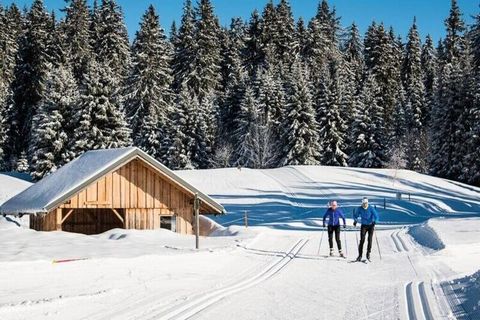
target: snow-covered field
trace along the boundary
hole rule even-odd
[[[90,236],[60,232],[38,232],[26,229],[27,219],[0,218],[0,289],[0,319],[226,319],[475,319],[479,318],[480,302],[480,189],[405,171],[310,167],[301,166],[269,170],[229,169],[178,172],[182,177],[223,204],[230,214],[214,219],[228,227],[215,236],[201,239],[201,250],[194,251],[194,238],[163,231],[142,231],[115,229],[100,235]],[[372,263],[349,263],[357,254],[358,231],[350,226],[341,236],[348,259],[326,258],[328,251],[327,236],[320,226],[327,201],[336,198],[349,215],[363,196],[368,196],[380,212],[381,222],[374,247]],[[26,185],[19,181],[12,180],[1,185],[0,194],[12,195]],[[242,227],[245,210],[248,214],[249,228]],[[70,259],[80,259],[67,262],[52,263]],[[397,199],[397,192],[402,192],[402,199]]]

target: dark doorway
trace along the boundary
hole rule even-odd
[[[61,226],[63,231],[87,234],[98,234],[116,228],[124,228],[123,223],[111,209],[75,209]],[[116,209],[116,210],[124,220],[125,218],[125,213],[124,209]],[[69,211],[69,209],[63,209],[63,216],[64,218]]]

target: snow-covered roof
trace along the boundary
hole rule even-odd
[[[167,176],[186,190],[193,194],[197,193],[200,199],[214,209],[219,213],[225,213],[225,209],[219,204],[211,198],[194,187],[181,178],[165,166],[141,150],[135,147],[127,147],[129,148],[104,149],[88,151],[41,180],[24,191],[18,194],[7,201],[0,207],[0,213],[11,214],[48,212],[61,204],[86,187],[106,174],[118,168],[129,161],[135,158],[140,158]]]

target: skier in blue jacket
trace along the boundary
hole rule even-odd
[[[356,226],[358,220],[360,217],[361,227],[361,238],[358,250],[359,254],[356,261],[361,261],[363,253],[363,248],[365,240],[366,235],[368,232],[368,240],[366,258],[370,261],[370,256],[372,245],[373,236],[375,225],[379,219],[378,213],[374,207],[369,205],[368,200],[365,196],[362,200],[362,205],[358,209],[354,211],[353,215],[354,219],[353,225]]]
[[[328,208],[323,217],[323,227],[325,227],[326,220],[328,216],[328,232],[330,252],[330,256],[333,256],[333,234],[335,231],[335,238],[339,252],[339,256],[344,257],[342,250],[340,236],[340,217],[343,221],[343,226],[345,229],[346,225],[345,216],[342,210],[338,206],[337,201],[331,201]]]

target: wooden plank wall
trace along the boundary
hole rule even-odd
[[[72,198],[59,207],[63,209],[63,214],[71,208],[80,209],[105,209],[110,208],[125,209],[125,228],[132,229],[153,229],[160,228],[159,215],[177,215],[177,232],[185,234],[192,234],[193,208],[191,201],[193,197],[182,190],[169,180],[161,175],[157,171],[141,160],[135,159],[113,172],[109,173],[72,197]],[[200,211],[205,212],[209,209],[203,205]]]

